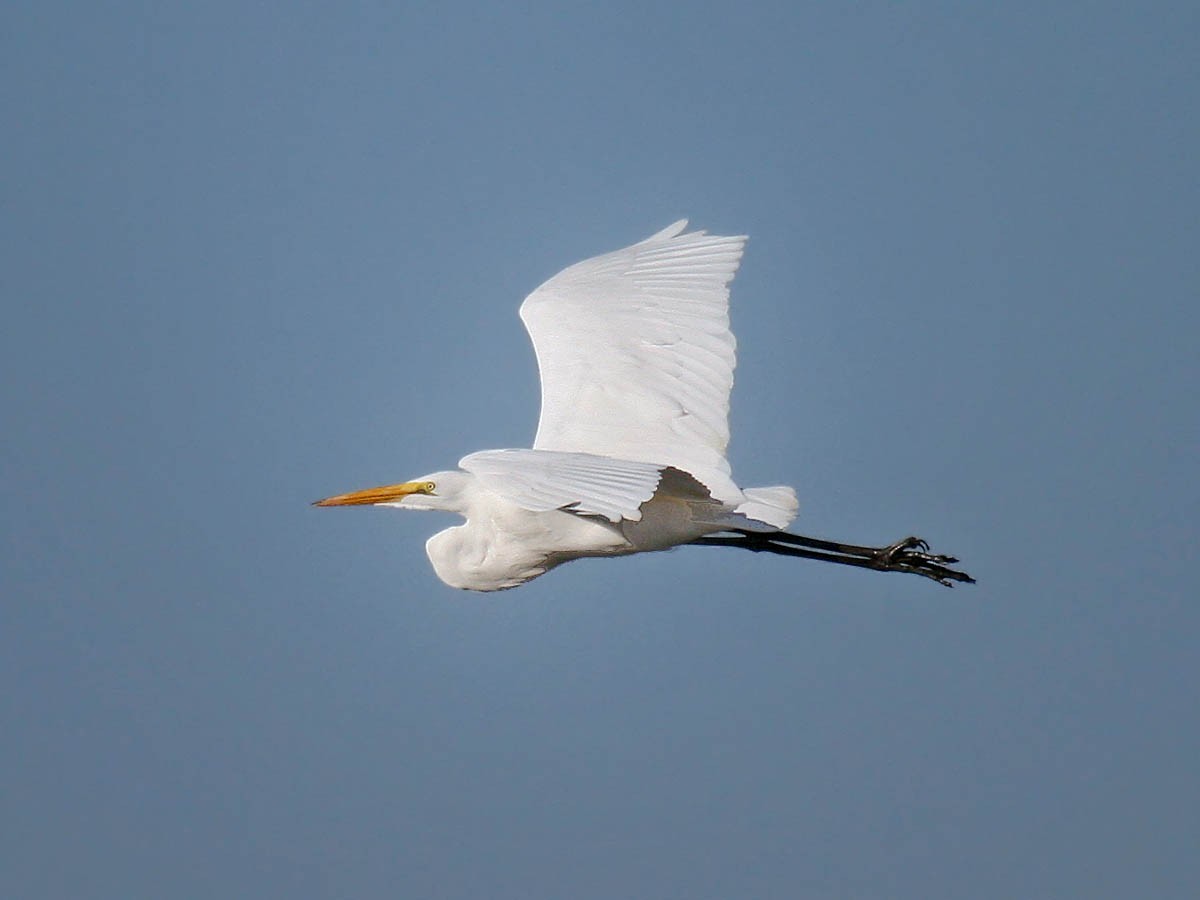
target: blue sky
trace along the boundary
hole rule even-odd
[[[1198,362],[1197,14],[1194,4],[575,4],[90,4],[10,3],[0,33],[3,72],[3,492],[0,791],[5,799],[0,895],[27,897],[674,897],[1187,896],[1199,883],[1200,729],[1196,716]],[[879,544],[914,532],[961,556],[980,584],[951,592],[922,580],[706,548],[566,566],[517,591],[489,596],[458,593],[435,580],[421,545],[449,520],[436,515],[312,510],[313,498],[447,467],[473,449],[529,445],[537,418],[536,365],[515,311],[523,295],[567,263],[635,241],[683,216],[712,231],[752,236],[731,303],[740,350],[730,459],[743,484],[796,484],[802,533]]]

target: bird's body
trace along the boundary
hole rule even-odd
[[[969,579],[942,566],[951,558],[931,556],[915,538],[880,549],[820,542],[783,532],[798,510],[792,487],[738,488],[727,461],[729,395],[732,385],[736,343],[728,326],[728,285],[738,268],[746,238],[685,233],[686,219],[630,247],[570,266],[528,296],[520,311],[537,353],[542,385],[542,409],[533,449],[485,450],[462,458],[459,471],[438,472],[413,481],[327,498],[316,505],[375,505],[448,511],[464,516],[466,523],[435,534],[425,547],[438,577],[451,586],[478,591],[501,590],[523,584],[562,563],[583,557],[624,555],[698,543],[728,545],[883,569],[917,572],[943,582]]]
[[[642,520],[635,522],[624,520],[614,523],[602,517],[580,515],[564,510],[531,511],[479,485],[478,481],[468,476],[470,483],[462,495],[467,504],[461,511],[467,522],[437,533],[426,542],[427,554],[439,578],[450,586],[480,591],[500,590],[518,586],[567,561],[590,556],[613,556],[672,547],[709,533],[687,521],[687,506],[667,496],[656,496],[644,504]]]
[[[732,511],[727,505],[713,500],[704,487],[684,473],[668,467],[659,472],[648,466],[644,489],[651,490],[649,498],[635,504],[629,500],[623,516],[613,507],[610,512],[584,514],[554,505],[560,497],[541,504],[527,498],[524,503],[494,484],[494,474],[482,477],[470,471],[440,472],[421,479],[437,485],[436,492],[386,504],[419,509],[437,509],[461,514],[467,522],[435,534],[426,544],[427,554],[439,578],[450,586],[479,591],[501,590],[519,585],[567,561],[590,556],[613,556],[669,549],[704,536],[746,526],[767,527]],[[480,464],[480,457],[517,456],[522,464],[550,465],[586,460],[585,455],[532,450],[515,451],[489,451],[466,458],[462,463],[472,469]],[[643,465],[633,463],[633,471],[642,471]]]

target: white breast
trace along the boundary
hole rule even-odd
[[[635,551],[619,529],[605,520],[558,511],[532,512],[513,506],[511,510],[495,511],[488,518],[470,517],[466,524],[444,530],[432,536],[426,543],[427,554],[436,573],[443,582],[456,588],[479,591],[496,591],[518,586],[569,560],[587,556],[622,554]]]

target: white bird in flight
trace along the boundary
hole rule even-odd
[[[542,389],[542,408],[533,449],[482,450],[460,459],[459,470],[436,472],[411,481],[362,490],[317,501],[316,506],[371,505],[458,513],[466,523],[435,534],[425,545],[437,577],[452,587],[478,591],[502,590],[520,585],[569,560],[666,550],[681,545],[729,546],[881,570],[917,573],[947,586],[974,579],[948,567],[955,558],[931,553],[925,541],[911,537],[879,549],[814,539],[784,532],[799,507],[792,487],[740,488],[732,478],[726,452],[736,343],[728,319],[729,286],[739,265],[747,237],[688,232],[682,220],[632,246],[577,263],[549,279],[526,298],[519,311],[535,347]]]

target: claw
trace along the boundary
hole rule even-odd
[[[910,536],[885,547],[880,550],[876,555],[875,561],[880,568],[889,567],[897,557],[922,557],[929,549],[929,545],[924,540],[914,536]]]
[[[929,544],[924,540],[913,535],[879,550],[871,562],[872,567],[884,571],[898,571],[921,575],[948,587],[952,587],[954,581],[973,582],[969,575],[949,569],[946,565],[958,562],[957,558],[947,555],[930,553]]]

